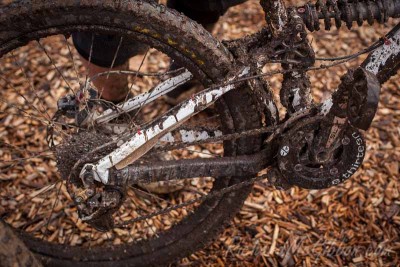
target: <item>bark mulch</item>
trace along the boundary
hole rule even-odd
[[[399,170],[400,148],[400,108],[399,74],[383,86],[379,109],[371,129],[366,132],[367,155],[361,170],[344,184],[325,190],[305,190],[296,187],[286,191],[275,190],[258,183],[229,227],[208,247],[180,261],[177,266],[399,266],[400,244],[400,195]],[[37,117],[42,110],[42,100],[50,114],[55,108],[55,100],[67,92],[67,86],[37,46],[31,45],[16,52],[14,56],[2,59],[2,75],[10,78],[19,91],[28,95],[31,89],[15,61],[20,62],[30,74],[39,95],[30,93],[32,103],[40,110],[32,110],[22,119],[16,116],[0,114],[0,140],[6,144],[13,142],[18,146],[0,147],[0,201],[0,215],[12,210],[17,211],[7,218],[13,226],[33,232],[51,242],[68,243],[72,245],[99,245],[109,240],[111,235],[115,244],[153,236],[156,229],[167,229],[189,211],[182,210],[138,224],[128,231],[119,228],[112,233],[93,233],[91,228],[80,221],[63,184],[57,183],[56,164],[48,154],[42,154],[40,159],[30,160],[29,164],[14,166],[10,152],[25,157],[45,150],[45,128]],[[357,27],[310,34],[310,39],[318,57],[333,57],[351,54],[364,48],[380,38],[398,21],[390,20],[385,27],[380,25]],[[193,198],[194,192],[207,194],[213,179],[198,179],[190,182],[186,191],[154,201],[144,189],[133,189],[128,193],[132,202],[120,210],[118,220],[124,220]],[[264,15],[257,0],[252,0],[244,4],[230,9],[220,20],[213,33],[218,39],[235,39],[257,31],[264,25]],[[315,101],[327,98],[340,82],[340,76],[350,68],[358,66],[366,56],[340,66],[310,73]],[[65,72],[67,80],[74,80],[74,67],[84,74],[84,69],[77,59],[77,67],[69,63],[70,55],[66,46],[61,46],[63,40],[56,37],[43,43],[51,55],[70,72]],[[211,154],[222,154],[222,147],[217,145],[202,147],[193,147],[193,151],[178,151],[168,157],[207,157]],[[151,50],[144,68],[149,72],[169,69],[163,55]],[[10,104],[23,104],[27,102],[2,78],[0,87],[9,87],[8,103],[0,102],[0,110],[14,110]],[[157,81],[150,78],[144,78],[134,82],[133,91],[139,91],[145,87],[152,87]],[[274,92],[278,93],[282,79],[281,75],[266,78]],[[156,106],[143,111],[150,117],[157,116],[166,110]],[[29,146],[31,151],[19,151],[19,147]],[[36,60],[32,66],[24,65],[29,59]],[[21,207],[18,203],[29,200],[27,206]],[[51,208],[52,212],[50,223],[46,223]],[[50,92],[50,88],[61,88],[56,92]],[[54,201],[56,194],[60,195],[60,201]],[[33,218],[34,222],[27,222]]]

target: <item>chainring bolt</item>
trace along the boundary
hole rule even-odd
[[[302,165],[301,164],[297,164],[296,166],[295,164],[294,170],[298,172],[302,171],[303,169]]]
[[[333,175],[337,175],[339,171],[338,170],[337,168],[333,168],[330,170],[330,174]]]
[[[342,140],[342,144],[345,145],[345,146],[350,144],[350,139],[348,137],[344,137]]]
[[[94,194],[94,190],[92,189],[87,189],[86,191],[86,195],[89,197],[93,196]]]
[[[83,202],[83,198],[78,196],[78,197],[75,198],[76,203],[82,203]]]

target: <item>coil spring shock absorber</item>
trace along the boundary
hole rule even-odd
[[[325,30],[330,30],[333,24],[332,19],[337,28],[340,28],[343,21],[350,30],[353,22],[357,22],[360,27],[366,20],[371,26],[376,19],[381,24],[386,22],[390,18],[396,18],[400,17],[400,0],[318,0],[315,4],[309,3],[304,6],[297,9],[298,13],[303,19],[308,29],[311,31],[320,30],[321,20],[323,20],[325,25]]]

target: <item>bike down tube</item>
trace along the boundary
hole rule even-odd
[[[175,129],[187,120],[193,116],[211,105],[226,93],[236,88],[236,84],[232,83],[237,79],[241,78],[249,74],[250,67],[243,67],[239,73],[228,80],[228,85],[223,86],[216,88],[210,88],[195,95],[191,98],[174,107],[163,116],[147,124],[144,128],[139,130],[133,135],[131,139],[120,146],[114,151],[99,160],[97,164],[86,164],[83,168],[80,174],[81,179],[89,170],[93,173],[95,180],[107,184],[109,179],[109,172],[112,167],[120,170],[137,160],[146,153],[158,143],[159,139],[169,132]]]

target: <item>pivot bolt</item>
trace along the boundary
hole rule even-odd
[[[296,10],[300,13],[305,13],[306,11],[307,10],[303,7],[301,7]]]
[[[301,30],[302,32],[303,28],[302,24],[297,24],[295,27],[296,30],[300,32]]]
[[[287,146],[283,146],[281,150],[280,151],[280,155],[284,157],[288,155],[290,148]]]
[[[296,166],[295,164],[294,170],[298,172],[302,171],[303,168],[301,164],[297,164]]]

